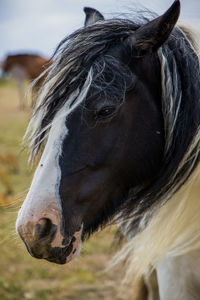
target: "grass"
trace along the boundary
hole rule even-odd
[[[118,299],[116,289],[117,283],[120,278],[120,272],[115,272],[105,273],[104,270],[108,263],[112,254],[111,246],[115,229],[111,228],[103,231],[93,236],[89,241],[84,243],[82,254],[75,261],[70,264],[62,266],[51,264],[43,260],[37,260],[31,257],[18,237],[15,232],[15,222],[17,215],[17,211],[25,195],[25,193],[31,181],[33,171],[30,171],[27,165],[27,155],[25,151],[22,151],[21,140],[26,128],[29,116],[28,112],[20,112],[18,109],[18,96],[15,86],[11,83],[0,83],[0,157],[2,157],[2,162],[0,159],[0,169],[11,185],[13,193],[4,199],[9,206],[7,208],[0,206],[0,247],[1,251],[0,260],[0,299],[5,300],[33,299],[34,300],[55,300],[59,299],[76,300],[97,300],[103,299],[105,300]],[[12,168],[13,161],[6,158],[8,154],[16,160],[17,164],[17,168]],[[0,180],[0,194],[2,197],[5,193],[5,187]]]

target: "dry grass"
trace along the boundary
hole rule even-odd
[[[109,229],[97,234],[84,244],[84,248],[80,257],[70,264],[62,266],[51,264],[42,260],[37,260],[29,256],[27,252],[15,232],[15,222],[18,208],[25,195],[27,189],[31,181],[32,173],[27,166],[27,155],[25,151],[22,151],[21,143],[21,139],[28,121],[29,112],[20,112],[18,109],[18,97],[16,89],[14,85],[10,83],[4,84],[0,83],[0,156],[5,157],[8,153],[17,159],[18,168],[14,171],[5,163],[0,162],[0,169],[7,175],[14,194],[3,198],[10,207],[5,208],[0,206],[0,247],[1,251],[0,258],[0,299],[5,300],[33,299],[36,300],[54,300],[58,299],[79,300],[96,300],[100,299],[109,300],[113,299],[117,300],[116,286],[120,278],[120,272],[111,273],[104,273],[104,268],[106,267],[112,253],[111,246],[114,233],[114,228]],[[0,195],[5,194],[5,188],[0,181]]]

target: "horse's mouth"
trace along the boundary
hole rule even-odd
[[[53,247],[52,248],[51,241],[51,240],[47,242],[45,239],[41,240],[36,241],[38,242],[28,243],[25,240],[24,242],[28,251],[33,258],[43,259],[58,264],[64,264],[69,262],[73,259],[80,253],[82,241],[81,242],[82,229],[81,227],[81,230],[74,233],[73,237],[72,237],[70,242],[67,246]]]

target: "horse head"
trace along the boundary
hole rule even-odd
[[[117,19],[105,20],[101,13],[91,8],[85,8],[86,18],[84,27],[62,41],[55,55],[55,59],[42,90],[40,90],[39,100],[28,129],[33,158],[37,153],[46,138],[46,143],[27,196],[19,212],[16,226],[19,234],[31,255],[61,264],[69,261],[77,255],[80,251],[82,240],[96,230],[120,214],[124,209],[127,213],[126,204],[129,200],[130,191],[137,194],[143,191],[148,191],[148,186],[155,181],[162,166],[165,149],[165,130],[162,107],[162,95],[161,72],[158,50],[169,38],[177,21],[180,10],[180,2],[176,0],[169,10],[161,16],[143,25],[138,25],[131,21]],[[137,198],[132,204],[132,211],[137,208],[138,203]],[[152,204],[147,201],[144,205],[145,209]]]

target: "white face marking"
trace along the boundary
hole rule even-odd
[[[61,154],[63,141],[66,136],[68,132],[65,124],[66,118],[66,111],[68,108],[68,106],[64,106],[56,115],[54,121],[50,130],[48,140],[39,163],[34,175],[32,183],[30,189],[19,213],[17,223],[21,223],[26,224],[30,217],[30,220],[34,218],[36,222],[41,218],[51,216],[57,225],[59,230],[60,220],[61,206],[61,202],[59,194],[59,187],[61,175],[61,171],[59,165],[59,158]],[[59,241],[55,241],[60,244]]]
[[[65,123],[67,117],[85,98],[91,83],[92,78],[91,71],[90,71],[83,87],[79,92],[78,88],[70,97],[64,106],[58,111],[53,120],[46,145],[39,163],[34,175],[30,189],[20,211],[19,212],[16,224],[16,228],[23,227],[23,233],[26,235],[29,222],[36,225],[41,218],[49,218],[53,223],[57,225],[57,233],[55,238],[52,243],[52,247],[66,247],[62,245],[63,237],[61,231],[61,224],[62,212],[61,201],[59,193],[59,189],[61,177],[61,170],[59,164],[59,158],[62,152],[62,145],[64,140],[68,133],[68,130]],[[72,102],[76,99],[75,103]],[[30,234],[33,235],[32,231]]]

